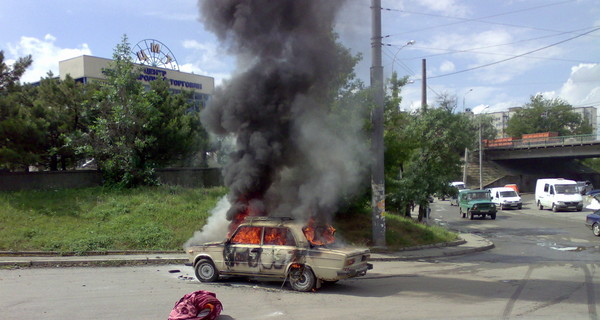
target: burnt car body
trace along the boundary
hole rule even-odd
[[[319,245],[318,228],[308,228],[305,224],[291,218],[280,218],[254,217],[244,220],[226,241],[221,242],[209,243],[197,246],[192,246],[187,249],[190,264],[194,267],[196,276],[201,282],[209,282],[216,281],[222,276],[241,276],[279,279],[287,281],[294,290],[301,291],[309,291],[315,288],[319,288],[323,282],[335,282],[339,280],[365,275],[368,269],[373,267],[367,262],[371,255],[368,249]],[[309,232],[312,242],[306,238]]]
[[[585,223],[588,228],[590,228],[595,236],[600,236],[600,210],[598,210],[588,215],[587,214]]]

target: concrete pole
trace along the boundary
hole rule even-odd
[[[482,170],[483,149],[482,146],[482,128],[481,119],[478,120],[480,120],[479,127],[479,189],[482,190],[483,190]]]
[[[427,106],[427,90],[426,92],[427,87],[426,68],[426,59],[422,59],[422,89],[421,87],[422,95],[422,104],[421,106],[423,110],[425,110]]]
[[[386,247],[385,230],[386,232],[385,213],[385,193],[384,170],[384,150],[383,127],[384,101],[382,51],[381,20],[381,0],[372,0],[372,37],[371,41],[372,51],[371,84],[375,105],[372,112],[372,123],[373,127],[372,136],[372,207],[372,224],[373,242],[375,246],[382,247]]]

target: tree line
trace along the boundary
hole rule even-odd
[[[116,46],[110,66],[105,71],[106,81],[81,84],[68,75],[60,81],[50,72],[36,84],[20,84],[19,80],[32,61],[31,56],[20,58],[10,67],[4,61],[4,53],[0,51],[0,169],[12,171],[28,171],[31,166],[47,170],[64,170],[77,168],[87,161],[93,161],[103,176],[105,184],[126,187],[156,184],[154,169],[175,164],[183,165],[190,164],[203,165],[205,161],[204,152],[208,148],[207,135],[200,123],[198,114],[190,102],[191,92],[174,93],[169,90],[169,84],[161,79],[151,82],[148,90],[137,79],[141,72],[133,62],[127,37],[123,36],[122,42]]]
[[[4,54],[0,50],[0,170],[25,171],[32,165],[47,170],[75,169],[87,160],[93,160],[103,175],[105,184],[126,187],[156,184],[155,169],[174,164],[206,165],[206,154],[211,148],[197,112],[193,112],[186,93],[175,94],[169,91],[169,84],[159,79],[151,82],[148,91],[138,79],[140,72],[132,61],[131,48],[125,35],[122,41],[115,49],[110,67],[105,70],[107,81],[85,84],[79,83],[68,75],[60,81],[50,73],[35,86],[19,84],[19,80],[32,61],[30,56],[18,59],[11,67],[4,62]],[[410,112],[399,110],[402,89],[408,78],[399,78],[395,72],[388,81],[385,101],[384,124],[386,198],[386,210],[409,214],[411,206],[418,205],[424,210],[428,205],[428,200],[433,194],[449,192],[449,181],[461,180],[464,149],[478,149],[478,133],[481,129],[483,139],[494,139],[497,133],[489,117],[456,112],[457,98],[448,94],[441,94],[434,105],[426,106]],[[509,121],[507,131],[514,138],[526,133],[554,131],[564,134],[591,133],[591,127],[565,102],[559,99],[546,99],[536,94]],[[364,121],[364,132],[371,132],[370,111],[373,106],[371,92],[354,74],[354,68],[360,59],[360,55],[352,56],[347,48],[340,45],[339,50],[346,64],[334,81],[330,99],[330,112],[347,121]],[[370,202],[369,189],[365,184],[364,192],[351,200],[343,199],[352,209]]]

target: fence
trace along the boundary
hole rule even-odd
[[[32,190],[37,189],[57,189],[94,187],[102,184],[102,178],[99,172],[95,170],[73,170],[71,171],[53,171],[31,172],[0,172],[0,191]],[[223,185],[223,181],[220,168],[169,168],[156,170],[158,178],[163,184],[170,185],[177,185],[187,187],[210,187]]]

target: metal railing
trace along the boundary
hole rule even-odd
[[[578,145],[587,144],[600,143],[600,137],[596,134],[587,134],[585,135],[562,136],[554,137],[538,137],[526,139],[518,139],[507,141],[487,141],[484,145],[484,149],[511,149],[515,148],[548,147],[554,147]]]

